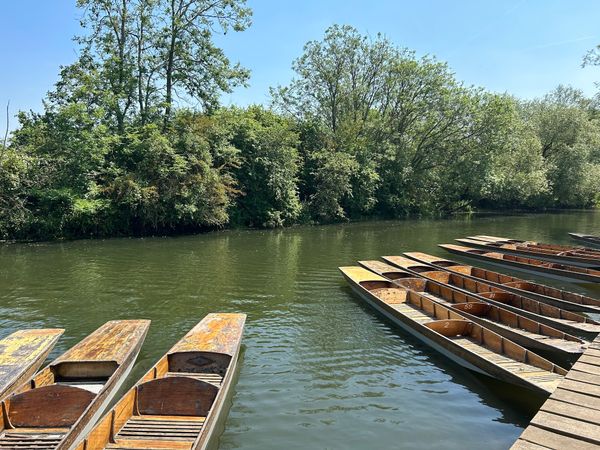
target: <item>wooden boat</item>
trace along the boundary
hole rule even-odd
[[[130,371],[143,343],[150,322],[146,320],[119,320],[108,322],[55,360],[0,405],[3,413],[0,430],[0,449],[71,449],[99,417]]]
[[[18,388],[30,379],[40,367],[64,331],[63,329],[30,329],[17,331],[0,340],[0,400],[11,394],[14,390]]]
[[[476,249],[450,244],[441,244],[440,247],[452,253],[467,257],[478,259],[494,265],[507,265],[513,267],[518,270],[527,272],[540,273],[546,276],[572,282],[581,282],[600,283],[600,270],[572,266],[548,262],[537,259],[488,251],[480,249]]]
[[[532,281],[520,279],[515,277],[449,260],[419,252],[406,252],[405,256],[413,260],[418,267],[428,266],[452,272],[492,286],[492,290],[497,290],[511,292],[526,297],[569,311],[600,313],[600,300],[594,298],[548,286]],[[420,268],[418,272],[429,270]],[[412,265],[409,270],[415,271]]]
[[[472,239],[479,241],[487,242],[493,244],[513,244],[535,250],[549,252],[553,252],[600,257],[600,249],[578,245],[571,245],[549,244],[543,242],[531,241],[521,241],[516,239],[502,238],[491,236],[480,235],[476,236],[470,236],[466,239]]]
[[[569,232],[568,234],[574,239],[580,241],[582,241],[589,245],[596,246],[600,246],[600,237],[598,236],[591,235],[579,233],[575,233]]]
[[[238,358],[246,314],[209,314],[190,331],[138,381],[98,423],[76,450],[125,449],[205,449],[215,434],[216,426],[224,413],[227,396],[232,386]]]
[[[561,246],[556,246],[548,244],[540,244],[531,242],[517,243],[507,243],[503,241],[497,241],[481,240],[476,237],[472,237],[465,239],[456,239],[457,242],[473,247],[493,251],[515,255],[537,258],[542,260],[565,264],[569,264],[580,267],[585,267],[596,268],[600,267],[600,252],[596,252],[581,248]]]
[[[482,301],[479,297],[465,293],[464,290],[455,288],[453,286],[435,281],[436,277],[440,271],[432,271],[426,272],[422,275],[412,274],[401,268],[396,268],[380,261],[359,261],[360,265],[373,272],[392,280],[398,286],[407,290],[414,291],[435,301],[463,315],[469,319],[497,333],[526,348],[552,353],[566,359],[572,359],[573,355],[581,355],[586,347],[585,342],[581,339],[504,308]],[[451,275],[448,272],[441,271],[442,277]]]
[[[486,283],[466,277],[461,274],[441,270],[418,273],[419,275],[437,282],[462,290],[466,293],[477,295],[481,300],[501,307],[567,333],[583,336],[589,339],[595,338],[600,332],[600,323],[575,312],[568,311],[525,297],[493,287]],[[385,256],[384,259],[391,264],[402,267],[406,258],[394,256]]]
[[[586,255],[600,256],[600,249],[582,246],[575,246],[555,244],[551,244],[534,241],[527,241],[483,235],[473,236],[467,238],[490,243],[505,244],[515,244],[536,250],[538,249],[544,251],[569,252]]]
[[[339,267],[341,272],[355,293],[381,314],[412,335],[460,365],[476,372],[527,388],[544,395],[552,393],[566,374],[566,370],[509,340],[418,293],[400,288],[387,279],[361,267]]]

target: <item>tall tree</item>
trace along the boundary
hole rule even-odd
[[[220,94],[246,82],[249,72],[238,64],[232,64],[220,48],[213,43],[214,33],[226,33],[230,30],[242,31],[250,25],[251,10],[245,6],[245,0],[78,0],[78,6],[84,10],[82,24],[86,32],[76,40],[83,45],[79,62],[64,69],[56,92],[50,99],[64,102],[79,100],[106,110],[108,120],[114,121],[115,128],[123,135],[126,122],[148,123],[160,115],[165,128],[173,117],[173,107],[180,102],[194,102],[207,110],[214,109],[218,103]]]
[[[217,104],[219,94],[223,91],[229,91],[235,86],[246,81],[249,73],[237,64],[232,66],[222,51],[212,43],[212,33],[219,28],[225,33],[230,29],[241,32],[249,26],[251,11],[244,6],[246,0],[161,0],[158,7],[165,11],[163,19],[164,25],[157,42],[162,58],[161,72],[165,82],[164,113],[165,124],[170,120],[174,99],[174,95],[181,91],[183,97],[187,96],[200,102],[202,106],[212,108]]]

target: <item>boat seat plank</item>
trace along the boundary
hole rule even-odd
[[[54,432],[48,433],[35,431],[26,433],[22,432],[14,432],[8,431],[0,435],[0,449],[4,450],[9,449],[14,450],[19,449],[50,449],[56,447],[62,439],[66,432]]]
[[[205,382],[213,385],[217,387],[221,387],[223,376],[219,374],[209,373],[204,373],[182,372],[167,372],[166,377],[186,377],[191,378]]]

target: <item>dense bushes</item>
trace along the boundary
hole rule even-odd
[[[188,86],[178,74],[174,79],[178,90],[207,104],[202,112],[178,107],[160,93],[165,75],[147,79],[140,65],[160,62],[161,54],[119,56],[119,46],[128,34],[113,42],[110,29],[96,21],[94,30],[102,41],[88,40],[80,61],[64,69],[41,114],[20,114],[20,124],[6,148],[0,147],[0,237],[38,239],[185,232],[229,226],[278,227],[301,222],[329,222],[373,216],[395,217],[418,213],[442,213],[479,208],[592,207],[600,198],[600,127],[597,104],[572,88],[560,87],[540,100],[524,101],[462,85],[444,63],[397,48],[384,38],[368,39],[350,27],[331,27],[320,42],[309,42],[294,66],[297,76],[288,86],[272,89],[272,107],[215,108],[215,94],[244,79],[243,70],[230,68],[226,59],[217,51],[211,70],[227,70],[216,83]],[[236,5],[231,14],[246,23],[248,11]],[[91,9],[89,21],[99,20],[101,10]],[[122,29],[141,25],[129,16]],[[135,0],[139,9],[156,3]],[[138,89],[143,80],[147,93]],[[232,7],[228,0],[219,7]],[[193,67],[193,76],[203,76]]]

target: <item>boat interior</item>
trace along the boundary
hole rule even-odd
[[[523,373],[529,382],[542,386],[546,389],[553,390],[565,374],[566,370],[487,329],[469,320],[440,304],[415,291],[407,291],[390,282],[378,280],[365,280],[357,283],[392,308],[414,321],[438,333],[459,346],[508,370],[519,373]]]
[[[201,433],[231,362],[231,356],[222,353],[188,351],[172,353],[165,356],[116,404],[111,413],[105,416],[78,449],[82,450],[103,449],[144,449],[151,448],[190,449]]]
[[[578,342],[583,342],[580,339],[535,321],[519,315],[513,312],[481,301],[475,297],[470,296],[440,284],[431,282],[423,279],[414,278],[399,281],[396,284],[407,289],[416,291],[422,295],[427,296],[431,296],[433,300],[444,302],[450,307],[454,309],[487,319],[514,329],[520,329],[526,332],[553,338]],[[492,292],[482,292],[482,296],[489,298]]]
[[[42,370],[16,394],[2,401],[2,419],[0,431],[0,449],[17,448],[51,448],[59,443],[62,438],[77,421],[102,390],[119,365],[114,361],[63,361]]]

